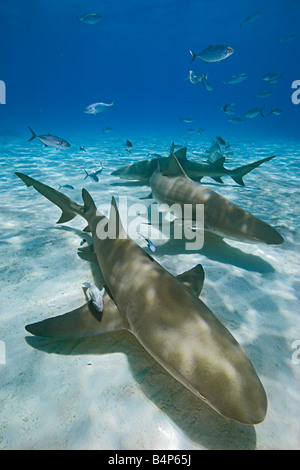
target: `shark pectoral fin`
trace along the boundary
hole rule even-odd
[[[94,253],[94,248],[93,244],[91,245],[90,245],[83,247],[79,247],[78,250],[79,251],[85,254]]]
[[[202,290],[204,282],[205,276],[204,270],[201,264],[198,264],[193,268],[177,276],[176,276],[178,280],[180,280],[185,287],[191,291],[194,295],[199,296]]]
[[[222,181],[221,177],[211,177],[213,180],[219,183],[220,183],[224,184],[223,179]]]
[[[76,215],[76,214],[67,211],[63,211],[61,217],[59,219],[56,223],[59,224],[67,222],[73,219]]]
[[[242,186],[245,186],[245,183],[242,176],[236,175],[237,176],[231,175],[231,178],[238,184]]]
[[[87,246],[78,248],[78,254],[80,258],[91,262],[97,262],[97,258],[93,245],[89,245]]]
[[[146,199],[152,199],[153,197],[152,192],[150,192],[150,194],[146,196],[138,198],[141,200]]]
[[[65,339],[80,338],[99,335],[105,333],[128,328],[127,322],[123,318],[116,306],[114,302],[106,292],[104,295],[104,307],[102,313],[97,312],[92,305],[91,301],[80,307],[70,312],[32,324],[25,326],[26,330],[33,335],[45,337]]]

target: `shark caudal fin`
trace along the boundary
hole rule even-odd
[[[232,171],[230,175],[233,180],[238,184],[244,186],[245,184],[243,178],[244,176],[265,162],[275,158],[275,156],[271,156],[257,161],[247,165],[243,166],[240,167]]]
[[[34,179],[22,173],[16,172],[16,174],[28,187],[33,186],[35,189],[37,191],[49,200],[56,205],[62,210],[62,214],[57,223],[64,223],[69,221],[73,219],[78,214],[85,218],[86,214],[90,208],[96,209],[95,203],[89,193],[83,188],[82,194],[84,206],[78,204],[70,198],[61,192]]]

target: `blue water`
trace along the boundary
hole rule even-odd
[[[299,130],[300,106],[292,103],[292,82],[300,78],[298,62],[300,5],[297,0],[230,1],[216,0],[121,0],[106,1],[58,0],[0,0],[0,79],[6,83],[6,104],[0,104],[0,253],[1,345],[6,345],[6,357],[0,356],[0,449],[7,449],[232,449],[299,449],[299,364],[293,363],[294,342],[300,340],[299,319],[300,254],[299,179]],[[189,159],[202,162],[217,134],[230,142],[232,153],[226,156],[226,167],[233,168],[272,155],[277,157],[248,174],[243,188],[225,176],[223,186],[205,177],[203,183],[276,228],[286,240],[281,246],[253,245],[225,240],[217,244],[208,243],[203,249],[187,253],[179,243],[153,241],[158,247],[153,257],[173,274],[178,274],[201,262],[205,271],[205,283],[201,298],[234,335],[250,357],[267,392],[269,406],[266,420],[258,426],[246,427],[224,420],[174,380],[130,337],[122,333],[78,341],[58,342],[36,338],[26,339],[25,325],[75,309],[84,302],[82,282],[93,282],[98,270],[75,254],[85,234],[83,221],[75,219],[62,226],[55,226],[60,211],[31,188],[26,188],[15,175],[15,171],[26,173],[54,187],[70,184],[75,190],[64,188],[65,193],[80,203],[82,186],[89,190],[98,204],[109,204],[112,196],[127,196],[132,204],[149,193],[149,186],[130,184],[111,175],[112,171],[130,162],[145,159],[153,151],[167,156],[172,142],[187,146]],[[211,44],[226,44],[235,50],[230,57],[217,63],[205,63],[198,58],[191,64],[190,50],[198,53]],[[28,125],[39,135],[50,133],[67,140],[72,146],[64,151],[46,147],[36,139],[30,143]],[[189,70],[207,75],[215,90],[209,91],[200,83],[194,85],[187,79]],[[115,107],[96,115],[84,114],[83,108],[98,101],[108,103],[114,102]],[[94,171],[102,160],[103,172],[98,183],[85,178],[84,170]],[[91,26],[77,20],[87,13],[101,13],[100,22]],[[250,109],[264,106],[264,116],[247,119],[243,114]],[[265,83],[261,76],[272,72],[283,74],[276,84]],[[247,80],[234,85],[225,84],[232,76],[247,73]],[[235,102],[236,114],[229,116],[218,107]],[[254,22],[240,26],[244,19],[257,12],[261,13]],[[261,90],[272,90],[269,98],[254,97]],[[233,115],[245,120],[237,125],[227,120]],[[269,114],[274,107],[283,110],[279,116]],[[147,249],[144,239],[137,236],[135,241]],[[276,43],[288,35],[294,35],[291,41]],[[130,153],[126,149],[126,139],[134,144]],[[191,123],[181,121],[187,117],[194,118]]]
[[[255,134],[298,137],[299,108],[291,103],[291,83],[298,78],[297,54],[300,38],[297,33],[300,16],[300,5],[296,0],[250,1],[173,0],[141,1],[72,1],[40,0],[32,1],[2,0],[0,5],[1,23],[0,40],[1,80],[5,81],[7,89],[7,105],[0,107],[0,131],[24,132],[28,124],[39,133],[53,133],[71,136],[73,132],[99,132],[108,125],[117,131],[125,130],[129,134],[135,131],[178,132],[184,127],[178,122],[180,117],[191,116],[196,119],[196,126],[213,132]],[[238,116],[254,106],[266,104],[266,114],[273,108],[282,108],[282,116],[268,116],[251,120],[235,129],[216,106],[235,101]],[[223,62],[207,64],[197,59],[191,64],[190,49],[198,53],[211,44],[225,44],[234,48],[234,54]],[[116,112],[110,111],[104,115],[90,116],[82,112],[87,105],[98,101],[115,102]],[[201,84],[193,85],[186,79],[190,69],[208,74],[209,80],[215,87],[215,91],[207,91]],[[76,15],[80,17],[89,12],[98,12],[103,16],[98,24],[90,25],[78,22]],[[262,81],[262,76],[272,71],[284,75],[277,84],[269,85]],[[238,85],[226,85],[222,82],[239,73],[248,73],[248,79]],[[269,89],[274,92],[269,99],[255,99],[254,95],[263,89]],[[258,11],[261,15],[253,22],[240,27],[245,18]],[[296,35],[293,41],[276,46],[276,41],[291,34]]]

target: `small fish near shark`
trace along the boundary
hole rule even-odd
[[[186,174],[192,179],[199,181],[206,176],[211,178],[218,183],[223,183],[222,176],[229,176],[238,184],[244,186],[245,184],[243,178],[246,174],[253,170],[265,162],[275,158],[275,156],[268,157],[246,165],[233,169],[232,170],[224,167],[225,157],[221,156],[217,161],[211,162],[208,164],[195,162],[187,159],[186,155],[187,151],[186,147],[185,147],[176,151],[175,154]],[[111,175],[119,177],[123,179],[139,181],[149,184],[150,178],[155,171],[158,164],[162,169],[168,162],[170,157],[164,157],[160,156],[155,158],[139,161],[120,168],[112,172]]]
[[[29,139],[30,142],[36,138],[42,142],[46,147],[49,146],[61,149],[69,148],[71,145],[65,140],[59,137],[54,136],[50,134],[44,135],[36,135],[34,131],[29,127],[27,128],[31,131],[32,135]]]
[[[249,425],[257,424],[264,420],[267,409],[267,397],[263,386],[250,360],[240,345],[229,331],[199,298],[204,280],[203,268],[198,265],[194,268],[176,277],[171,274],[157,262],[128,236],[122,224],[114,196],[112,200],[109,220],[97,210],[95,203],[88,191],[82,189],[82,196],[84,205],[80,205],[62,193],[22,173],[15,173],[26,185],[30,186],[59,207],[63,211],[58,223],[69,221],[80,214],[87,222],[93,238],[94,251],[104,279],[103,312],[98,312],[90,301],[76,309],[63,315],[43,320],[26,326],[26,330],[34,335],[59,339],[88,337],[123,329],[132,333],[148,353],[170,374],[199,398],[227,419]],[[115,236],[99,237],[99,225],[106,228],[110,223],[115,229]]]
[[[182,210],[186,204],[192,206],[192,221],[196,220],[197,210],[196,212],[197,205],[204,205],[204,230],[220,237],[251,243],[263,243],[277,245],[285,241],[278,231],[265,222],[259,219],[214,191],[201,184],[190,179],[184,171],[175,154],[171,154],[168,164],[161,171],[158,167],[151,177],[150,182],[152,193],[152,197],[160,204],[167,204],[168,207],[179,206],[177,217],[182,217]]]

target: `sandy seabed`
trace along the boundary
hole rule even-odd
[[[223,186],[207,178],[202,182],[275,227],[286,238],[283,245],[273,246],[207,239],[202,250],[187,253],[182,242],[157,243],[157,250],[153,256],[173,274],[179,274],[201,262],[206,276],[201,298],[237,339],[252,361],[265,388],[268,399],[268,413],[264,422],[256,426],[246,426],[229,422],[220,416],[175,380],[150,357],[129,332],[120,332],[79,340],[58,341],[30,336],[24,329],[25,325],[72,310],[85,302],[82,282],[96,282],[99,273],[96,265],[79,257],[77,251],[81,241],[89,236],[82,232],[86,222],[78,217],[61,226],[55,224],[61,212],[32,188],[28,188],[15,176],[14,171],[23,172],[51,186],[70,184],[76,189],[61,188],[80,204],[82,186],[86,187],[98,204],[109,204],[112,196],[126,195],[132,203],[149,193],[149,187],[132,185],[110,175],[111,171],[130,161],[147,158],[148,151],[167,154],[172,139],[138,136],[129,155],[125,148],[126,139],[112,134],[103,138],[74,138],[70,149],[62,151],[43,147],[40,142],[27,143],[25,138],[1,137],[0,177],[1,231],[0,247],[1,271],[0,297],[1,301],[0,366],[0,449],[141,449],[160,450],[227,449],[300,449],[300,356],[295,348],[295,341],[300,340],[299,303],[300,280],[299,233],[300,220],[299,165],[300,152],[298,142],[238,142],[231,144],[235,153],[226,163],[228,167],[235,167],[272,155],[278,156],[245,176],[246,187],[241,187],[225,176]],[[95,169],[101,159],[104,167],[99,183],[84,179],[84,169]],[[200,161],[191,151],[202,149],[198,140],[189,137],[188,157]],[[145,241],[138,236],[136,242],[147,249]],[[78,151],[80,145],[86,145],[87,153]]]

